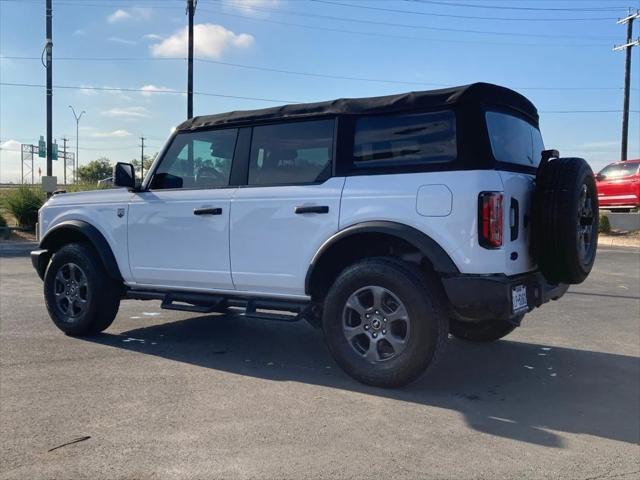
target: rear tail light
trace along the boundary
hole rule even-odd
[[[480,245],[486,248],[492,249],[501,247],[503,243],[503,194],[498,192],[484,192],[479,195],[479,241]]]

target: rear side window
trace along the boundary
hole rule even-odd
[[[353,153],[353,169],[383,168],[405,166],[418,166],[429,164],[452,162],[457,158],[455,115],[452,111],[393,115],[368,116],[362,117],[356,120]]]
[[[542,137],[538,129],[523,119],[505,113],[488,111],[486,115],[487,126],[494,158],[499,162],[537,167],[541,160],[541,155],[544,148]]]
[[[313,183],[325,180],[330,176],[333,152],[334,119],[298,122],[254,127],[252,138],[248,181],[248,185],[280,185]]]

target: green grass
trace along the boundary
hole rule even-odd
[[[38,210],[44,202],[46,197],[43,191],[38,187],[34,187],[26,185],[20,185],[14,189],[10,189],[2,194],[1,202],[3,207],[10,215],[14,217],[18,226],[32,230],[37,222],[37,216]]]

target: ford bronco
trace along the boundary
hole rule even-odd
[[[194,117],[178,126],[141,182],[137,182],[132,164],[118,163],[114,168],[114,189],[53,195],[39,211],[40,249],[31,253],[33,265],[44,282],[44,298],[54,325],[70,336],[94,335],[108,328],[116,316],[121,299],[162,300],[162,308],[206,313],[217,312],[278,320],[306,320],[320,328],[337,363],[352,377],[367,384],[394,388],[414,380],[441,355],[449,334],[462,340],[484,342],[500,339],[518,327],[527,312],[563,295],[569,286],[585,280],[595,260],[598,230],[598,202],[592,170],[582,158],[560,158],[556,150],[544,150],[536,108],[522,95],[503,87],[478,82],[468,86],[371,98],[348,99]]]

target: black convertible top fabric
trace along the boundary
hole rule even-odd
[[[499,107],[516,110],[528,117],[537,125],[538,115],[535,106],[526,98],[520,94],[507,88],[487,83],[475,83],[468,85],[436,90],[413,92],[386,96],[363,98],[345,98],[324,102],[293,104],[255,110],[238,111],[195,117],[184,122],[176,128],[180,131],[186,131],[215,126],[233,125],[289,119],[306,118],[328,115],[378,114],[461,105],[467,105],[472,108],[479,106]]]

